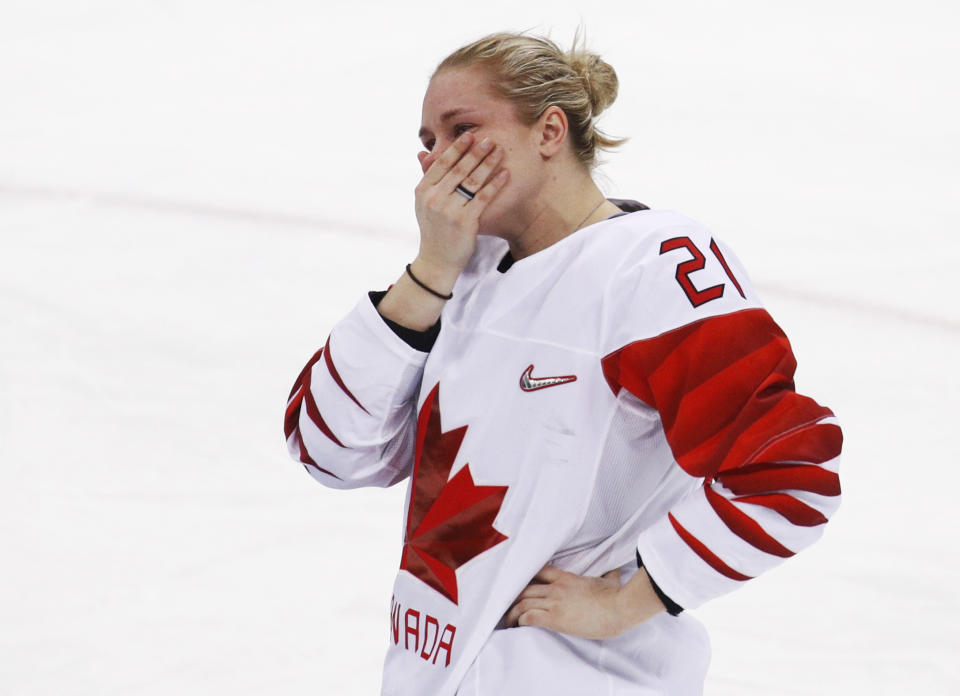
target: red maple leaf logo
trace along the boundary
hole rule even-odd
[[[501,506],[508,486],[475,486],[468,464],[461,468],[452,479],[448,478],[468,426],[463,426],[445,433],[441,431],[438,383],[428,395],[419,414],[413,482],[401,567],[454,602],[459,602],[455,569],[508,538],[492,527]]]

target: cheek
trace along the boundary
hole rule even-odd
[[[516,148],[505,150],[503,158],[498,168],[509,170],[510,178],[506,188],[515,192],[532,188],[536,188],[536,182],[538,173],[537,169],[523,150]]]

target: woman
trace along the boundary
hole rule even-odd
[[[392,600],[390,641],[383,679],[383,694],[552,694],[701,694],[710,647],[701,626],[683,611],[731,590],[816,540],[840,498],[836,470],[842,435],[831,412],[793,390],[795,363],[787,339],[761,306],[738,260],[700,225],[676,213],[650,210],[637,202],[606,200],[590,176],[597,150],[617,144],[597,131],[594,119],[616,98],[617,78],[611,66],[580,49],[563,54],[550,40],[500,33],[468,45],[443,60],[431,80],[423,102],[420,162],[425,175],[415,190],[420,252],[387,293],[370,293],[336,327],[294,385],[287,408],[286,432],[289,449],[317,480],[331,487],[388,486],[410,477],[404,546]]]

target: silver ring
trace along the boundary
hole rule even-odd
[[[471,192],[467,189],[460,183],[455,190],[469,201],[474,199],[475,193]]]

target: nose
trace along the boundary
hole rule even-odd
[[[420,159],[422,170],[425,173],[437,158],[439,158],[448,147],[453,144],[453,141],[441,136],[434,143],[432,149],[428,152]]]
[[[438,156],[436,149],[430,152],[426,152],[420,159],[420,161],[423,173],[427,173],[426,172]]]

